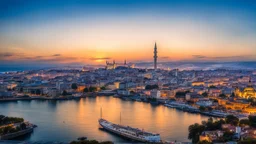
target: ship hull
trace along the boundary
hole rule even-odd
[[[128,134],[125,133],[112,128],[103,124],[99,121],[100,126],[105,130],[120,136],[128,139],[140,142],[147,143],[158,143],[161,141],[156,142],[158,141],[154,141],[148,140],[142,137],[138,137],[134,135]]]
[[[148,142],[148,141],[134,137],[133,137],[129,135],[124,134],[120,132],[114,130],[104,126],[105,125],[100,124],[102,128],[108,131],[123,137],[125,138],[129,138],[128,139],[140,142]]]

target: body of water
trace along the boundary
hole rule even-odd
[[[61,101],[43,100],[20,101],[16,102],[4,102],[0,103],[0,114],[9,116],[22,117],[25,119],[38,126],[32,134],[19,138],[19,140],[53,142],[69,142],[78,138],[78,137],[85,136],[89,139],[104,140],[109,140],[115,142],[127,142],[129,141],[111,133],[99,129],[98,120],[100,116],[100,109],[102,106],[103,118],[115,123],[124,125],[128,125],[132,127],[143,129],[150,132],[159,133],[162,139],[172,141],[176,140],[181,141],[188,141],[188,126],[195,123],[201,123],[202,119],[207,121],[208,117],[196,114],[192,114],[163,106],[154,106],[148,103],[125,101],[117,98],[109,97],[97,97],[95,98],[85,98],[78,100],[65,100]],[[121,114],[121,121],[120,118],[120,112]]]

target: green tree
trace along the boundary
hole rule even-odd
[[[95,87],[89,87],[89,91],[92,92],[94,92],[98,89]]]
[[[68,94],[68,93],[65,89],[62,93],[63,96],[67,96]]]
[[[83,92],[87,93],[88,91],[89,93],[89,89],[87,87],[85,88],[84,88]]]
[[[197,122],[196,124],[190,125],[188,129],[189,131],[188,139],[191,139],[193,143],[197,143],[199,141],[199,137],[205,129],[205,126],[201,125],[200,126]]]
[[[26,128],[26,124],[25,123],[21,123],[20,126],[21,130],[27,129]]]
[[[103,86],[99,89],[104,90],[106,90],[106,88],[107,87]]]
[[[41,93],[41,92],[38,88],[36,91],[36,95],[40,95]]]
[[[237,143],[239,144],[256,144],[256,139],[244,139],[246,140],[242,140]]]
[[[249,117],[250,125],[255,128],[256,128],[256,116],[250,115]]]
[[[187,96],[185,95],[191,91],[184,91],[186,92],[180,91],[176,92],[176,93],[175,97],[180,96]]]
[[[19,92],[23,92],[23,87],[21,87],[19,91]]]
[[[212,85],[208,88],[212,89],[217,87],[213,85]]]
[[[222,119],[214,121],[213,120],[212,118],[209,118],[208,121],[203,121],[202,124],[207,128],[204,130],[209,130],[209,131],[221,129],[222,124],[225,124],[225,121]]]
[[[201,94],[203,95],[201,96],[207,97],[209,95],[207,94],[209,93],[205,92]]]
[[[72,83],[71,88],[75,90],[78,88],[77,84],[76,83]]]
[[[203,106],[200,106],[199,109],[201,111],[205,111],[207,109]]]
[[[242,126],[246,125],[250,125],[250,123],[249,119],[243,119],[239,121],[239,125]]]
[[[224,94],[220,94],[219,97],[224,98],[228,97]]]
[[[159,88],[158,85],[146,85],[145,89],[147,90],[158,89]]]
[[[233,115],[228,115],[225,119],[226,123],[229,124],[236,126],[238,125],[239,121],[239,119]]]
[[[225,131],[223,135],[223,139],[225,142],[230,141],[233,139],[234,133],[235,132]]]

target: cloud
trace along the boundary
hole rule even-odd
[[[165,56],[161,57],[158,58],[162,59],[169,59],[171,57]]]
[[[23,54],[21,53],[15,53],[8,52],[4,53],[0,53],[0,57],[8,57],[21,56]]]
[[[90,58],[90,60],[108,60],[112,58],[109,57],[104,57],[100,58]]]
[[[243,55],[227,56],[218,56],[212,57],[201,55],[193,55],[191,56],[195,59],[202,59],[206,60],[205,59],[214,61],[219,60],[223,61],[232,60],[244,60],[248,59],[252,58],[251,59],[255,57],[256,55]]]
[[[208,58],[206,56],[200,55],[192,55],[193,58],[199,59]]]
[[[61,56],[61,54],[55,54],[51,56],[57,57]]]

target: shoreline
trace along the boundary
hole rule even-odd
[[[154,106],[156,106],[161,105],[165,107],[170,108],[184,112],[187,112],[191,114],[199,114],[205,116],[217,118],[225,118],[223,117],[211,115],[209,112],[204,112],[191,110],[186,108],[174,107],[172,107],[166,106],[164,102],[154,102],[142,100],[138,101],[132,98],[128,97],[119,97],[111,95],[111,96],[92,94],[90,92],[90,94],[79,97],[65,97],[54,98],[44,97],[40,97],[32,98],[34,97],[26,98],[18,98],[4,99],[0,99],[0,103],[3,102],[12,102],[23,101],[40,100],[52,100],[56,101],[63,100],[77,100],[83,98],[95,98],[99,96],[100,97],[109,97],[118,98],[122,100],[123,101],[128,101],[139,102],[148,103]]]

